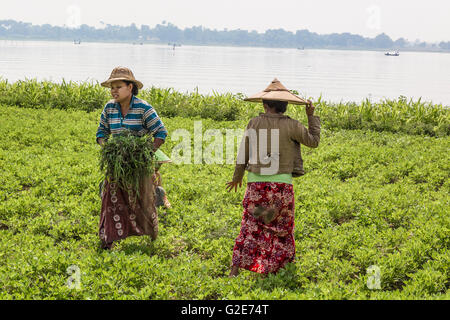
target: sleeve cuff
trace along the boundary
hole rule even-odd
[[[166,139],[167,135],[167,133],[163,131],[159,132],[154,135],[154,138],[158,138],[164,140]]]
[[[96,136],[96,141],[98,145],[99,141],[97,141],[101,138],[105,139],[105,135],[102,133],[98,133]]]

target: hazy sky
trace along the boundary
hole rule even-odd
[[[281,28],[292,31],[304,29],[321,34],[348,32],[365,36],[373,37],[383,32],[395,40],[402,36],[412,42],[418,39],[429,42],[450,41],[450,1],[446,0],[316,0],[303,1],[299,0],[167,0],[57,0],[0,0],[0,19],[11,19],[38,24],[64,25],[74,27],[81,24],[100,27],[102,22],[106,24],[129,25],[134,22],[139,26],[143,24],[153,27],[163,21],[171,22],[181,28],[201,25],[209,28],[221,30],[238,28],[263,32],[268,29]]]

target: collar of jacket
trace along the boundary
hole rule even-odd
[[[290,118],[284,114],[279,113],[275,114],[267,113],[260,113],[259,116],[263,116],[273,118],[281,118],[286,117]]]

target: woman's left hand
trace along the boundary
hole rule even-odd
[[[238,186],[241,187],[242,185],[242,181],[239,181],[237,182],[232,181],[225,184],[227,184],[227,187],[226,187],[229,193],[234,187],[234,191],[237,192],[237,188]]]

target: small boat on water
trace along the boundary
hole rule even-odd
[[[399,52],[397,51],[393,52],[386,52],[385,55],[388,56],[399,56]]]

